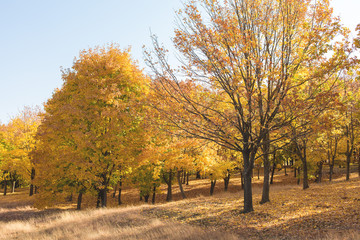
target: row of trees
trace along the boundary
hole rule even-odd
[[[34,173],[35,171],[33,162],[31,160],[30,153],[35,149],[36,145],[35,135],[40,124],[40,110],[37,108],[26,107],[6,125],[0,125],[0,180],[4,188],[4,194],[6,196],[8,184],[12,186],[12,192],[14,192],[16,187],[29,184],[34,178]],[[30,190],[31,196],[35,190],[33,185],[31,183]]]
[[[244,212],[253,211],[251,179],[255,164],[264,166],[264,178],[262,204],[270,201],[270,168],[280,159],[291,159],[303,171],[303,187],[308,189],[308,176],[317,171],[327,162],[332,170],[336,160],[342,155],[346,156],[347,178],[356,147],[359,116],[359,104],[358,59],[353,56],[360,39],[349,40],[349,31],[341,25],[339,19],[334,17],[327,0],[314,1],[242,0],[220,1],[197,0],[188,2],[178,13],[178,27],[173,40],[182,66],[174,70],[168,62],[165,49],[159,44],[156,36],[152,36],[154,49],[145,51],[146,62],[152,71],[152,78],[146,77],[131,59],[128,50],[121,51],[116,45],[82,51],[72,68],[63,72],[64,87],[57,90],[45,105],[45,112],[33,118],[34,132],[28,129],[31,143],[28,148],[16,144],[11,135],[16,131],[11,130],[12,122],[1,128],[1,166],[5,180],[14,172],[11,167],[16,151],[22,148],[29,178],[23,177],[38,187],[37,206],[51,205],[64,196],[77,193],[79,209],[84,193],[98,196],[97,206],[105,207],[107,203],[107,193],[112,186],[117,186],[119,205],[121,202],[121,187],[125,184],[135,184],[146,201],[152,193],[155,202],[155,194],[161,182],[168,184],[167,200],[171,200],[172,179],[177,179],[183,198],[182,179],[187,173],[204,172],[210,177],[212,193],[217,179],[224,178],[226,187],[229,182],[231,172],[235,167],[241,170],[244,183]]]
[[[327,119],[334,118],[328,111],[342,107],[346,110],[338,115],[345,113],[348,163],[354,150],[354,118],[347,95],[352,86],[356,85],[356,68],[358,61],[355,57],[351,57],[354,50],[348,39],[348,30],[342,27],[339,19],[334,17],[328,1],[306,1],[246,0],[216,1],[199,0],[189,2],[179,13],[179,27],[175,31],[174,43],[183,64],[179,69],[172,69],[166,58],[166,52],[153,36],[154,50],[147,53],[147,62],[154,74],[157,96],[172,105],[177,106],[187,114],[171,114],[173,107],[158,106],[172,125],[181,130],[189,136],[209,140],[230,150],[241,153],[243,158],[244,180],[244,212],[253,211],[251,177],[256,158],[261,154],[264,162],[265,176],[262,203],[269,201],[269,157],[271,148],[277,149],[281,140],[286,145],[292,144],[295,155],[301,160],[304,174],[304,188],[308,187],[307,178],[308,146],[310,140]],[[331,115],[326,118],[326,111]]]

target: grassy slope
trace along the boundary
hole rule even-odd
[[[341,177],[330,183],[312,184],[310,188],[304,191],[300,186],[293,184],[280,184],[281,177],[277,176],[277,183],[271,188],[271,202],[263,205],[258,204],[261,196],[261,186],[255,183],[261,182],[256,179],[254,186],[254,204],[255,212],[247,214],[240,214],[242,203],[242,193],[239,189],[239,179],[234,178],[231,182],[232,186],[229,193],[222,193],[222,185],[218,184],[217,195],[208,198],[208,180],[192,181],[187,188],[188,192],[193,198],[165,204],[152,205],[130,206],[123,208],[111,208],[103,210],[88,210],[79,212],[70,210],[54,209],[40,211],[29,207],[33,199],[26,196],[27,192],[21,192],[0,197],[0,239],[72,239],[76,238],[91,239],[235,239],[354,239],[360,239],[360,179],[353,173],[351,181],[347,182]],[[292,176],[285,177],[292,182]],[[128,195],[133,194],[129,190]]]
[[[240,213],[243,202],[241,194],[219,194],[214,197],[203,197],[162,205],[145,210],[146,214],[166,219],[172,219],[193,225],[204,226],[210,229],[214,229],[230,232],[244,239],[344,239],[360,239],[360,180],[355,178],[349,182],[341,180],[331,183],[313,184],[310,189],[302,190],[300,186],[295,185],[271,187],[271,202],[263,205],[258,204],[261,198],[261,188],[254,188],[254,212],[247,214]]]

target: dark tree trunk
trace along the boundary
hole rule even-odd
[[[164,179],[167,184],[167,194],[166,201],[168,202],[172,201],[172,170],[169,170],[169,176],[167,180],[166,180],[165,176]]]
[[[31,180],[30,189],[29,196],[32,196],[34,193],[34,188],[33,181],[35,177],[35,168],[32,168],[31,171]]]
[[[294,169],[294,178],[298,177],[297,176],[297,171],[296,167],[292,168]]]
[[[196,179],[201,179],[200,171],[197,171],[196,174]]]
[[[297,169],[298,173],[298,177],[297,182],[298,186],[300,183],[300,177],[301,169],[299,166]]]
[[[348,181],[350,178],[350,167],[351,153],[347,153],[346,156],[346,180]]]
[[[191,173],[187,172],[186,179],[186,185],[189,185],[189,178],[190,174]],[[360,169],[359,172],[360,174]]]
[[[228,191],[228,187],[230,179],[230,175],[229,171],[228,171],[225,178],[224,179],[224,191]]]
[[[119,181],[118,197],[118,205],[121,205],[122,203],[121,199],[122,185],[122,180]]]
[[[34,191],[35,189],[34,194],[36,194],[38,193],[38,186],[34,186]]]
[[[303,161],[303,189],[305,189],[309,188],[308,179],[307,163],[306,158],[304,158]]]
[[[181,172],[183,172],[178,170],[177,173],[177,178],[180,191],[183,199],[187,198],[186,197],[185,193],[184,192],[181,180]],[[184,178],[185,180],[185,177]]]
[[[213,195],[216,182],[216,180],[211,180],[210,197],[211,196]]]
[[[7,181],[5,178],[4,183],[4,190],[3,195],[6,196],[7,192]]]
[[[100,194],[101,198],[101,206],[102,208],[106,208],[107,206],[107,188],[103,188],[105,189],[101,189],[100,192],[101,196]]]
[[[183,173],[182,184],[186,184],[186,171],[183,171]]]
[[[273,184],[274,173],[276,169],[276,164],[274,161],[271,174],[270,184]]]
[[[303,155],[302,159],[303,171],[303,189],[305,189],[309,188],[308,180],[308,176],[307,161],[307,154],[306,152],[307,148],[306,143],[307,145],[306,140],[303,140]]]
[[[81,210],[82,196],[83,193],[81,191],[78,195],[77,202],[77,210]]]
[[[270,141],[269,134],[267,134],[264,140],[264,144],[263,151],[264,155],[263,159],[264,169],[264,174],[263,185],[262,198],[260,202],[260,204],[263,204],[267,202],[270,202],[269,194],[270,190],[270,184],[269,180],[270,174],[270,162],[269,157]],[[275,163],[275,158],[274,161]]]
[[[248,213],[253,211],[254,210],[253,208],[252,189],[252,183],[253,163],[250,158],[250,151],[243,151],[242,154],[243,154],[244,166],[244,206],[243,213]]]
[[[322,175],[323,161],[319,161],[321,162],[318,162],[318,168],[316,174],[316,181],[317,183],[321,183],[322,179]]]
[[[145,201],[145,203],[148,203],[148,200],[150,195],[148,194],[147,193],[144,197]]]
[[[156,185],[154,185],[153,190],[152,200],[152,204],[155,204],[156,188]]]

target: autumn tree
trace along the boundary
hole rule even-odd
[[[35,136],[40,122],[40,109],[37,107],[31,107],[27,106],[15,116],[11,119],[9,123],[3,126],[2,130],[3,148],[1,151],[2,158],[1,169],[11,181],[14,189],[16,181],[21,179],[30,184],[30,197],[34,191],[33,179],[34,181],[34,168],[30,153],[36,146]]]
[[[159,96],[169,103],[177,106],[185,115],[174,113],[174,109],[161,108],[163,112],[168,112],[168,122],[180,129],[187,135],[212,141],[224,147],[241,153],[243,157],[244,195],[244,213],[253,211],[251,179],[255,158],[262,144],[268,144],[274,140],[268,138],[270,132],[280,128],[291,120],[291,116],[279,114],[285,98],[291,90],[308,82],[316,74],[318,79],[337,65],[339,58],[331,58],[332,53],[336,56],[337,52],[330,41],[343,32],[338,19],[334,18],[328,0],[315,1],[240,0],[220,1],[197,0],[188,2],[178,13],[178,24],[173,41],[181,59],[181,67],[176,71],[169,65],[164,48],[158,43],[157,38],[153,37],[154,50],[146,54],[147,63],[154,73],[153,80],[157,85]],[[299,72],[311,66],[313,75],[301,78]]]
[[[115,45],[110,45],[106,47],[99,47],[80,52],[79,58],[75,59],[72,69],[64,70],[63,75],[64,84],[62,88],[54,93],[53,97],[49,100],[45,106],[46,113],[38,134],[41,146],[35,153],[38,168],[41,172],[38,178],[43,192],[62,192],[65,186],[71,186],[79,195],[90,189],[96,190],[98,197],[98,206],[107,207],[107,194],[111,180],[115,172],[124,171],[136,162],[132,160],[140,151],[142,140],[142,132],[140,123],[144,117],[142,113],[143,100],[147,92],[147,79],[132,60],[128,50],[122,51]],[[55,181],[47,177],[49,172],[55,174],[51,177],[58,176]],[[47,171],[49,163],[53,169]],[[56,182],[55,186],[50,182]]]
[[[349,180],[350,176],[350,164],[354,151],[356,147],[356,138],[358,134],[359,128],[359,118],[360,114],[359,101],[359,97],[360,83],[356,74],[356,69],[352,70],[354,71],[349,71],[345,74],[343,76],[341,80],[343,81],[343,89],[342,94],[343,100],[345,107],[344,117],[342,126],[343,128],[344,138],[343,138],[346,142],[346,148],[344,154],[346,157],[346,180]]]

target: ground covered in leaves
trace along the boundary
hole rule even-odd
[[[221,194],[214,197],[201,197],[158,206],[144,210],[144,214],[164,219],[171,219],[192,225],[230,232],[242,239],[360,239],[360,181],[358,177],[348,181],[341,179],[330,183],[312,184],[310,189],[304,190],[299,185],[277,186],[271,188],[271,202],[261,205],[259,204],[261,196],[259,189],[255,189],[254,200],[254,207],[255,211],[247,214],[241,214],[241,207],[244,203],[241,193]]]
[[[262,178],[258,179],[254,176],[254,212],[246,214],[241,213],[243,202],[243,193],[240,189],[240,179],[236,177],[232,178],[228,192],[224,192],[222,182],[217,183],[215,195],[209,197],[209,179],[192,180],[188,186],[184,186],[188,199],[168,203],[164,203],[164,194],[159,195],[157,199],[159,203],[155,205],[150,205],[139,202],[137,190],[132,189],[124,190],[124,207],[97,210],[89,209],[80,212],[72,210],[74,203],[61,205],[51,209],[38,210],[31,207],[33,197],[28,197],[26,189],[6,196],[0,196],[0,239],[145,239],[360,239],[360,179],[356,173],[352,173],[350,181],[345,181],[344,177],[339,176],[332,182],[326,181],[320,184],[312,183],[309,189],[303,191],[301,185],[296,185],[296,179],[290,174],[286,176],[279,171],[271,188],[270,195],[271,202],[260,205]],[[174,200],[179,200],[181,196],[174,185]],[[109,196],[110,203],[114,206],[116,201]]]

